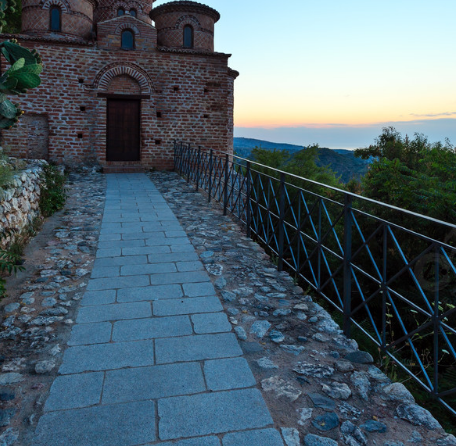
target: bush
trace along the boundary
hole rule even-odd
[[[41,192],[39,204],[40,210],[43,217],[49,217],[57,211],[63,208],[66,200],[66,196],[65,185],[66,177],[64,173],[62,173],[59,167],[53,164],[44,165],[42,175],[43,183],[41,187]]]

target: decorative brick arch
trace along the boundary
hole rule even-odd
[[[67,14],[71,12],[71,8],[67,0],[46,0],[43,4],[42,9],[49,9],[53,6],[59,6],[61,9],[63,13],[67,13]]]
[[[115,77],[122,75],[128,75],[137,81],[141,89],[141,94],[150,94],[152,90],[152,84],[146,72],[142,68],[137,65],[132,63],[122,64],[114,63],[107,66],[98,73],[94,81],[93,86],[95,90],[103,91],[107,91],[111,81]]]
[[[122,7],[126,12],[130,11],[130,9],[136,9],[137,12],[144,13],[142,5],[136,2],[132,2],[118,1],[120,2],[116,2],[112,5],[112,9],[115,11]]]
[[[118,25],[115,31],[115,34],[118,35],[122,33],[122,31],[127,29],[133,31],[136,36],[140,35],[140,32],[138,28],[134,25],[130,23],[123,23],[119,25]]]
[[[175,29],[183,29],[185,25],[190,25],[196,30],[201,28],[201,25],[199,21],[195,16],[189,15],[184,15],[178,19],[175,25]]]

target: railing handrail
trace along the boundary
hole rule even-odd
[[[298,175],[278,169],[270,167],[243,157],[228,153],[229,152],[216,151],[217,154],[227,155],[242,161],[249,162],[251,165],[255,165],[278,173],[279,174],[284,174],[290,177],[307,182],[311,184],[329,189],[336,192],[344,194],[353,198],[365,201],[377,205],[385,207],[392,210],[401,212],[414,217],[427,220],[427,221],[443,225],[451,229],[456,229],[456,224],[454,224],[447,222],[412,211],[379,201],[332,186],[302,177]],[[201,146],[199,147],[209,153],[211,149],[207,149]],[[290,183],[286,183],[293,187],[297,187]]]

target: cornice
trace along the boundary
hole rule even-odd
[[[60,38],[53,38],[42,36],[37,36],[22,34],[9,34],[1,33],[0,38],[5,39],[16,39],[20,41],[28,41],[43,42],[57,44],[75,45],[82,46],[93,46],[94,43],[81,39],[75,38],[68,36],[63,36]]]
[[[174,48],[161,46],[157,46],[157,50],[161,52],[171,53],[175,53],[193,55],[200,55],[219,58],[227,58],[231,57],[231,54],[222,53],[205,50],[186,49],[180,48]]]

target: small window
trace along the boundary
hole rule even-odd
[[[184,40],[183,44],[184,48],[193,48],[193,36],[194,32],[193,31],[193,27],[189,25],[186,25],[184,28],[183,40]]]
[[[132,17],[137,17],[137,11],[134,9],[130,9],[130,10],[129,12]]]
[[[125,15],[125,12],[124,7],[123,9],[122,7],[118,9],[117,12],[117,16],[119,17]]]
[[[129,50],[134,49],[134,33],[130,30],[127,29],[122,32],[121,39],[121,45],[122,49],[124,49]]]
[[[56,32],[60,32],[61,30],[61,11],[60,7],[56,6],[52,6],[50,9],[50,30]]]

